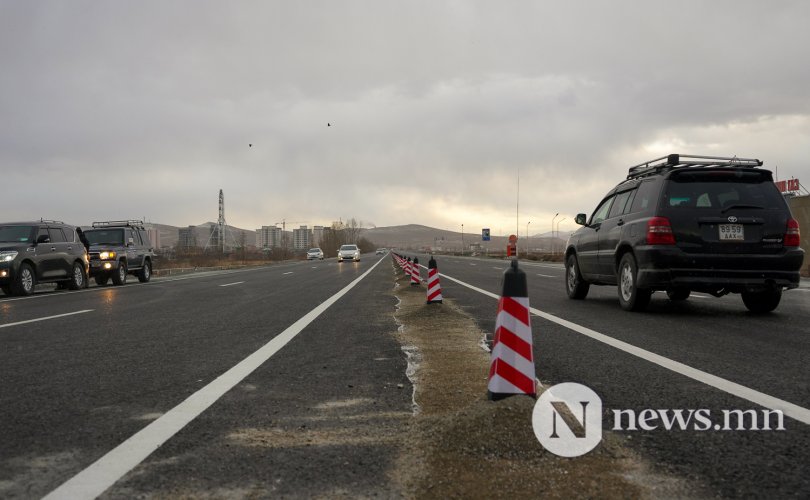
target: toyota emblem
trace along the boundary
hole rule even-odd
[[[736,216],[729,216],[728,218],[728,222],[732,223],[736,223],[738,219],[737,218]]]

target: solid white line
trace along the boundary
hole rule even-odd
[[[291,272],[286,272],[282,274],[285,275],[293,274],[292,270]]]
[[[307,326],[372,272],[382,260],[381,259],[368,270],[334,295],[302,317],[259,349],[213,381],[190,396],[184,401],[109,452],[94,463],[44,497],[48,499],[93,499],[101,494],[155,451],[164,443],[265,362],[294,338]]]
[[[243,281],[239,281],[241,282],[237,282],[226,284],[222,284],[218,286],[223,287],[224,287],[246,283]]]
[[[25,324],[42,321],[64,317],[79,314],[86,313],[94,310],[81,310],[78,311],[56,315],[34,319],[0,325],[0,328],[10,327]]]
[[[557,278],[557,276],[554,276],[542,274],[537,274],[537,276],[548,278]]]
[[[781,410],[784,415],[806,424],[810,425],[810,410],[711,374],[608,336],[534,308],[530,308],[531,313],[542,318],[630,354],[692,379],[773,410]],[[499,296],[444,274],[440,273],[441,276],[480,293],[499,300]]]
[[[810,289],[806,288],[797,288],[793,290],[805,292],[810,292]]]

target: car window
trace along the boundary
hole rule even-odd
[[[354,245],[343,245],[342,247],[341,245],[341,250],[355,250],[358,248]]]
[[[38,241],[41,236],[45,236],[49,238],[50,240],[50,236],[46,227],[40,227],[38,231],[37,238]]]
[[[733,206],[753,208],[774,209],[782,208],[784,203],[778,191],[767,176],[758,172],[708,171],[677,175],[673,175],[667,183],[664,198],[666,206],[672,208],[710,208],[721,209]]]
[[[634,213],[643,211],[650,207],[654,202],[656,195],[655,190],[656,184],[651,181],[642,182],[637,188],[630,207],[630,213]]]
[[[124,245],[124,241],[123,237],[124,233],[121,229],[106,229],[100,230],[86,230],[84,233],[90,244],[116,245],[119,246]]]
[[[150,240],[147,232],[143,230],[139,230],[138,233],[140,237],[142,242],[146,245],[151,245],[151,240]]]
[[[619,193],[615,196],[615,200],[610,211],[608,218],[612,218],[616,217],[625,213],[625,208],[628,202],[635,190],[631,190]]]
[[[607,217],[613,201],[615,197],[612,196],[601,203],[594,212],[589,223],[591,225],[599,224],[604,221]]]
[[[127,234],[127,242],[129,242],[130,237],[133,241],[133,244],[137,246],[142,245],[142,244],[138,231],[136,231],[132,229],[128,229],[126,230]]]
[[[31,237],[33,226],[0,226],[0,242],[16,242],[23,243],[31,241]]]
[[[67,240],[61,228],[56,228],[52,227],[48,229],[50,237],[52,243],[62,242],[66,242]]]

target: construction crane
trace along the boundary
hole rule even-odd
[[[282,221],[274,223],[276,226],[280,224],[282,225],[282,247],[284,258],[286,259],[287,246],[286,224],[287,223],[286,219],[282,219]],[[308,221],[289,221],[290,224],[306,224]]]

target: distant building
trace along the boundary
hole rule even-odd
[[[159,229],[153,226],[147,225],[145,228],[152,247],[156,250],[161,248],[161,244],[160,231]]]
[[[262,226],[262,228],[256,230],[256,246],[261,249],[279,247],[282,245],[282,230],[275,226]]]
[[[312,247],[319,247],[321,242],[323,238],[324,226],[314,226],[312,232],[312,239],[311,243]]]
[[[309,248],[312,240],[312,231],[308,229],[306,225],[305,225],[293,230],[293,248],[297,250],[305,250]]]
[[[188,250],[197,247],[197,240],[195,231],[196,227],[194,226],[189,226],[186,228],[178,228],[178,250]]]

